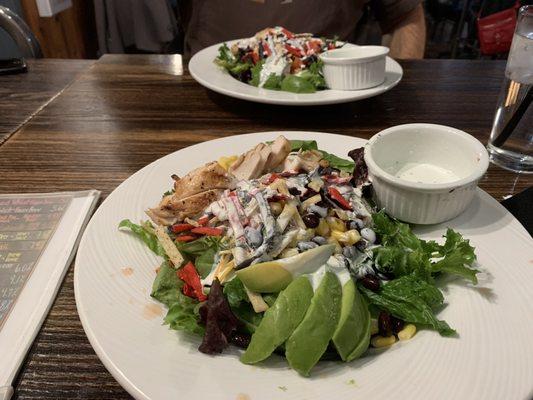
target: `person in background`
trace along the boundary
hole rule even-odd
[[[390,55],[395,58],[422,58],[424,54],[426,32],[424,12],[421,0],[191,0],[185,1],[181,0],[180,12],[185,35],[185,55],[190,56],[203,48],[224,41],[252,36],[257,32],[267,27],[282,26],[293,32],[309,32],[319,36],[329,37],[360,44],[360,30],[358,24],[366,7],[370,8],[380,25],[382,34],[387,35],[384,44],[390,47]]]

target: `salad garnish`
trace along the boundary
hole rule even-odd
[[[182,178],[172,174],[173,188],[164,195],[159,205],[146,211],[151,220],[136,224],[128,220],[121,221],[119,228],[128,229],[163,260],[154,281],[151,296],[168,307],[164,321],[171,329],[188,332],[203,337],[198,351],[208,354],[220,353],[231,344],[243,349],[241,361],[247,364],[259,363],[275,353],[284,356],[291,367],[305,377],[320,360],[336,360],[349,362],[365,354],[370,347],[383,347],[412,337],[418,329],[432,329],[444,336],[455,336],[455,330],[436,316],[444,304],[444,296],[435,281],[442,275],[455,275],[476,285],[475,252],[469,241],[453,230],[448,229],[442,242],[424,240],[416,236],[408,225],[392,218],[374,205],[362,148],[349,151],[350,161],[318,149],[316,141],[288,140],[281,136],[272,142],[259,144],[244,154],[223,157],[190,172]]]
[[[265,28],[252,37],[237,42],[230,48],[224,43],[219,49],[219,53],[214,62],[239,81],[255,86],[267,89],[287,91],[297,93],[313,93],[318,90],[326,89],[326,84],[322,72],[322,62],[317,56],[324,51],[342,47],[342,43],[334,39],[317,38],[308,33],[295,34],[282,27]]]

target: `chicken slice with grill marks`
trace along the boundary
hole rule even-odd
[[[202,213],[209,204],[219,199],[224,190],[221,189],[212,189],[180,199],[176,194],[165,196],[158,207],[152,208],[146,211],[147,215],[157,224],[167,226],[183,220],[188,217],[194,217]]]
[[[159,205],[146,211],[148,215],[153,221],[159,225],[171,225],[188,217],[193,217],[201,213],[210,204],[219,198],[224,189],[233,188],[234,177],[230,175],[216,162],[211,162],[190,172],[181,179],[176,176],[172,176],[175,181],[174,186],[174,193],[163,198]]]
[[[215,161],[193,170],[182,178],[175,177],[174,190],[176,198],[181,199],[212,189],[226,189],[232,187],[233,178]]]

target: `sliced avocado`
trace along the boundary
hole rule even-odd
[[[285,354],[290,366],[304,376],[308,376],[311,369],[319,360],[325,351],[336,329],[340,315],[342,294],[342,288],[338,278],[334,273],[327,271],[324,276],[312,299],[304,318],[286,342],[286,350]]]
[[[363,298],[356,288],[355,282],[351,279],[344,284],[342,291],[342,300],[341,311],[338,325],[332,338],[333,343],[343,361],[350,361],[361,355],[367,349],[370,339],[370,314],[367,306]]]
[[[326,263],[335,250],[335,245],[329,244],[312,249],[291,257],[255,264],[240,270],[236,273],[246,287],[252,291],[262,293],[271,293],[278,292],[286,288],[293,279],[300,275],[313,272]]]
[[[313,290],[308,278],[302,276],[290,283],[287,288],[280,293],[273,305],[265,312],[262,320],[255,332],[252,336],[251,341],[247,349],[241,357],[241,361],[247,364],[251,364],[259,362],[270,356],[274,350],[286,340],[300,323],[304,317],[313,297]]]

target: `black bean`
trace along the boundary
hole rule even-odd
[[[297,189],[298,188],[293,187],[289,188],[289,193],[294,196],[298,196],[302,193]]]
[[[231,343],[240,348],[245,349],[249,346],[251,338],[249,335],[241,333],[234,333],[231,338]]]
[[[364,287],[374,292],[378,291],[380,287],[380,280],[374,275],[368,274],[363,277],[363,278],[359,279],[359,280]]]
[[[404,322],[401,320],[391,315],[390,319],[392,332],[395,334],[397,334],[402,330],[404,326]]]
[[[318,227],[320,222],[320,219],[316,214],[310,213],[307,214],[302,217],[302,218],[307,228],[316,228]]]
[[[310,188],[307,188],[306,192],[302,195],[300,196],[300,200],[303,201],[319,193]]]
[[[384,337],[389,337],[392,333],[392,329],[391,318],[390,314],[384,311],[379,312],[378,320],[378,324],[379,334]]]
[[[364,239],[360,239],[355,245],[358,250],[362,252],[365,250],[368,245],[367,241]]]

